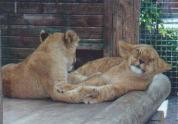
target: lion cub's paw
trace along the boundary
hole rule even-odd
[[[62,84],[57,84],[56,87],[57,92],[60,93],[64,93],[68,91],[73,89],[71,85],[66,83],[60,83]]]
[[[99,91],[95,88],[89,87],[85,88],[82,88],[80,91],[80,92],[82,95],[83,102],[86,104],[89,104],[98,103],[98,100],[97,99],[99,95]]]

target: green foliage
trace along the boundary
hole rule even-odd
[[[141,0],[142,4],[141,5],[140,24],[141,28],[144,29],[145,29],[151,33],[152,32],[156,32],[162,36],[163,37],[165,37],[171,39],[175,39],[176,37],[175,33],[173,33],[175,32],[169,29],[166,29],[163,24],[163,22],[161,18],[161,13],[162,13],[161,9],[161,5],[160,4],[155,2],[155,0]]]
[[[172,80],[170,81],[175,83],[173,84],[178,84],[177,77],[176,72],[177,74],[178,66],[178,30],[177,30],[173,28],[169,29],[164,27],[164,23],[161,16],[162,16],[162,9],[161,4],[154,2],[159,0],[141,0],[142,2],[141,6],[140,23],[140,27],[141,31],[140,40],[141,43],[147,43],[153,45],[153,46],[157,51],[162,58],[172,65],[172,69],[170,72],[164,73]],[[172,89],[178,92],[178,88],[175,90],[175,87],[174,89]]]
[[[140,0],[142,1],[141,10],[140,19],[140,23],[141,27],[145,27],[148,31],[151,31],[156,29],[156,24],[161,24],[162,22],[163,21],[159,18],[160,16],[160,9],[158,9],[157,5],[154,1],[153,3],[152,0]]]

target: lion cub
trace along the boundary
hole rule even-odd
[[[60,84],[60,86],[58,86],[58,91],[61,95],[62,101],[74,103],[78,103],[82,102],[87,103],[97,103],[106,101],[113,100],[126,93],[131,91],[140,90],[145,90],[151,82],[153,78],[156,74],[161,73],[167,71],[171,69],[171,66],[167,64],[164,60],[161,59],[155,49],[148,45],[143,44],[137,45],[128,44],[128,43],[120,41],[120,46],[119,44],[120,50],[120,54],[124,59],[121,63],[112,67],[107,71],[103,73],[101,73],[86,80],[81,83],[77,84]]]
[[[42,98],[49,97],[53,99],[54,100],[58,100],[58,94],[56,87],[59,83],[62,83],[67,82],[68,71],[71,70],[73,64],[76,60],[76,49],[80,40],[79,37],[74,31],[69,30],[63,33],[61,32],[56,32],[52,34],[49,34],[45,32],[41,32],[40,36],[41,42],[41,43],[35,51],[23,61],[19,63],[15,64],[8,64],[2,67],[1,72],[2,72],[2,76],[1,76],[3,84],[3,93],[4,95],[9,97],[24,98]]]

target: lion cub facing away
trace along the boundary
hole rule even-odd
[[[78,46],[79,38],[77,34],[73,31],[69,30],[64,33],[60,33],[58,32],[51,34],[45,33],[47,32],[42,32],[40,35],[41,42],[42,42],[36,50],[29,56],[23,61],[17,64],[8,64],[2,67],[1,72],[2,72],[3,90],[3,94],[6,96],[20,98],[41,98],[50,97],[55,100],[58,100],[58,94],[59,94],[56,89],[56,85],[59,83],[63,82],[67,82],[67,77],[68,73],[67,70],[70,70],[73,63],[75,62],[76,58],[76,47]]]
[[[120,52],[121,56],[125,58],[119,65],[116,65],[112,67],[107,71],[98,75],[92,77],[78,84],[60,84],[60,86],[58,86],[58,91],[61,95],[62,101],[73,103],[78,103],[82,102],[87,103],[97,103],[105,101],[113,100],[126,93],[130,91],[139,90],[145,90],[151,82],[153,78],[156,74],[161,73],[167,71],[171,69],[171,66],[167,64],[164,60],[161,59],[155,49],[148,45],[141,44],[139,45],[132,45],[121,41],[119,46],[120,48]]]

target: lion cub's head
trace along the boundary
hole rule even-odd
[[[42,31],[40,34],[40,39],[41,43],[40,47],[48,53],[53,51],[53,54],[54,56],[58,54],[59,55],[60,53],[60,60],[66,63],[68,71],[71,71],[74,63],[76,62],[76,51],[79,41],[80,40],[78,35],[73,31],[71,30],[69,30],[64,33],[60,32],[58,32],[51,34],[46,33],[48,32]]]
[[[152,46],[144,44],[140,44],[136,45],[131,44],[121,41],[119,43],[119,47],[120,55],[128,60],[128,64],[130,68],[131,71],[137,74],[144,75],[153,75],[167,71],[171,69],[171,66],[168,64],[162,59],[161,59],[156,51]]]

